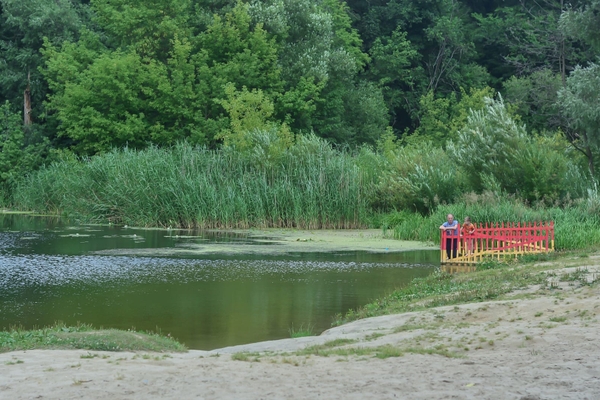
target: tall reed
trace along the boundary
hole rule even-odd
[[[22,208],[46,212],[56,212],[92,222],[110,222],[144,226],[159,226],[213,228],[279,227],[318,228],[352,228],[366,226],[370,212],[367,195],[371,190],[375,176],[369,173],[362,173],[356,162],[357,157],[345,152],[333,151],[328,144],[317,138],[303,140],[276,159],[257,158],[247,154],[196,148],[184,143],[170,149],[149,148],[142,151],[126,149],[79,161],[66,161],[54,164],[33,174],[20,183],[14,195],[15,203]]]

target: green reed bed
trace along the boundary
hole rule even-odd
[[[466,215],[470,217],[473,222],[480,223],[525,222],[555,221],[555,249],[560,250],[578,249],[596,247],[600,245],[600,216],[598,203],[593,197],[560,207],[531,207],[513,198],[487,195],[481,196],[474,201],[464,200],[451,205],[441,205],[431,215],[426,217],[412,213],[396,213],[388,216],[387,221],[388,228],[393,229],[394,238],[405,240],[418,240],[439,243],[440,238],[439,225],[445,221],[447,214],[452,213],[460,223]]]
[[[258,158],[229,151],[212,151],[183,144],[170,149],[151,148],[141,151],[126,149],[79,161],[66,161],[54,164],[31,175],[18,186],[14,195],[14,201],[20,208],[44,212],[55,212],[93,222],[109,222],[143,226],[158,226],[216,228],[276,227],[321,228],[352,228],[365,226],[371,212],[367,196],[375,178],[363,172],[356,164],[357,157],[347,153],[336,151],[317,141],[310,152],[292,148],[275,159]]]

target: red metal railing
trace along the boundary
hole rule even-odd
[[[441,231],[441,262],[466,264],[479,262],[487,258],[494,257],[499,259],[505,257],[515,257],[524,254],[549,252],[554,251],[554,222],[513,223],[475,224],[475,231],[471,234],[463,233],[459,223],[457,231],[461,232],[460,236],[451,235],[452,231]]]

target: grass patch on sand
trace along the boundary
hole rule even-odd
[[[238,361],[259,362],[260,360],[261,354],[257,352],[239,352],[231,355],[231,359],[234,360]]]
[[[315,335],[313,326],[309,324],[305,327],[304,325],[301,325],[300,328],[295,329],[293,326],[289,329],[289,333],[291,338],[295,338],[313,336]]]
[[[388,344],[374,347],[337,347],[326,343],[322,345],[311,346],[297,352],[296,355],[302,356],[313,355],[325,357],[334,356],[370,356],[382,359],[393,357],[400,357],[407,353],[434,355],[439,355],[450,358],[461,357],[461,356],[448,350],[445,346],[437,346],[433,348],[411,347],[399,347]],[[343,341],[339,345],[351,344],[355,341],[344,339],[338,339],[338,341]]]
[[[13,328],[0,332],[0,353],[18,350],[49,349],[80,349],[98,351],[140,351],[163,352],[183,352],[188,351],[186,347],[172,338],[154,333],[118,330],[114,329],[102,329],[98,330],[87,324],[83,324],[76,326],[68,326],[58,323],[53,326],[38,329],[26,330],[22,328]]]

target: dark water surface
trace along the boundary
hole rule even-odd
[[[169,333],[190,348],[207,350],[233,345],[289,337],[290,328],[311,327],[316,334],[330,327],[334,315],[365,304],[407,283],[414,278],[428,275],[435,269],[439,258],[439,250],[376,254],[360,252],[291,254],[274,256],[208,255],[181,258],[167,257],[141,257],[96,255],[95,251],[118,249],[148,248],[155,249],[176,247],[199,241],[220,246],[232,242],[254,243],[251,239],[239,234],[215,233],[194,233],[194,237],[187,231],[146,230],[105,226],[76,226],[57,219],[17,215],[0,215],[0,330],[19,324],[26,328],[41,327],[61,321],[67,324],[88,323],[96,327],[161,331],[165,334]]]

